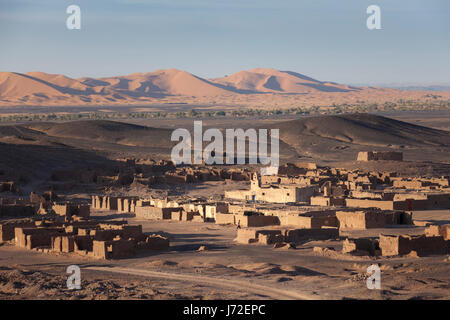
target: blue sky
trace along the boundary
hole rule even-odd
[[[299,72],[317,79],[344,83],[369,84],[393,83],[450,84],[450,0],[270,0],[41,0],[0,0],[0,70],[17,72],[40,71],[65,74],[72,77],[121,75],[137,72],[147,72],[171,67],[188,71],[202,77],[217,77],[257,67],[268,67]],[[81,7],[81,30],[67,30],[66,25],[66,7],[75,3]],[[380,5],[382,30],[367,30],[366,25],[366,8],[372,4]]]

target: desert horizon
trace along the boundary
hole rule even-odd
[[[317,80],[292,71],[280,71],[268,68],[257,68],[247,71],[242,71],[220,78],[204,79],[184,71],[173,69],[159,70],[146,73],[133,73],[129,75],[100,78],[91,78],[85,77],[73,79],[60,74],[49,74],[42,72],[28,72],[24,74],[11,72],[0,72],[0,107],[28,106],[50,106],[139,105],[143,106],[162,103],[173,104],[228,105],[246,108],[255,108],[267,109],[275,106],[283,109],[295,106],[305,107],[318,106],[324,107],[334,104],[376,103],[381,105],[405,100],[414,104],[436,102],[447,104],[450,98],[450,91],[419,91],[403,90],[381,87],[358,87]]]
[[[97,309],[105,319],[118,309],[177,319],[280,319],[308,313],[323,316],[324,311],[345,316],[356,306],[374,306],[385,315],[393,314],[385,307],[400,300],[404,318],[424,307],[414,300],[441,301],[431,306],[445,308],[450,298],[450,80],[449,3],[439,0],[424,3],[419,0],[281,1],[128,0],[68,1],[0,0],[0,71],[0,91],[0,303],[11,306],[16,314],[18,300],[48,302],[48,314],[61,301],[79,317],[94,316],[87,308],[95,308],[98,300],[115,301]],[[83,304],[73,309],[70,300],[84,300]]]

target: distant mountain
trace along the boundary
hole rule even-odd
[[[443,91],[450,91],[450,85],[430,85],[426,86],[416,85],[412,85],[408,86],[389,86],[389,88],[398,89],[398,90],[417,91],[438,91],[436,92]]]
[[[450,91],[450,84],[446,83],[436,83],[432,84],[416,83],[379,83],[375,84],[359,83],[355,83],[351,85],[359,87],[367,87],[374,86],[378,88],[389,88],[398,90],[413,91],[439,91],[446,92]]]

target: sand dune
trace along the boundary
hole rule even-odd
[[[45,96],[50,97],[56,95],[65,95],[61,91],[56,88],[49,83],[45,81],[40,81],[39,79],[22,74],[9,72],[0,72],[0,94],[1,98],[5,99],[17,99],[24,98],[30,95],[40,96],[44,97]]]
[[[29,72],[24,75],[38,79],[42,80],[52,85],[67,89],[67,88],[74,89],[80,91],[89,91],[89,87],[76,80],[63,75],[57,74],[49,74],[42,72]]]
[[[141,97],[158,97],[174,95],[195,96],[205,96],[226,94],[227,91],[206,80],[193,75],[187,72],[174,69],[160,70],[148,73],[136,73],[126,76],[97,79],[101,82],[84,81],[87,84],[91,84],[91,86],[109,88],[130,96]]]
[[[415,92],[384,88],[362,87],[355,87],[329,82],[317,80],[295,72],[258,68],[247,71],[241,71],[225,77],[212,79],[204,79],[188,72],[175,69],[161,70],[145,73],[134,73],[129,75],[100,78],[85,78],[74,79],[58,74],[49,74],[42,72],[15,73],[11,72],[0,72],[0,106],[17,106],[28,105],[51,106],[142,104],[174,103],[207,104],[227,104],[245,106],[283,107],[321,105],[329,105],[333,103],[350,103],[360,100],[366,100],[370,102],[384,102],[399,99],[427,99],[427,92]],[[439,92],[441,96],[450,98],[450,92]]]
[[[247,90],[256,93],[272,92],[285,93],[299,93],[322,92],[342,92],[357,91],[362,89],[359,88],[319,81],[295,72],[287,71],[281,71],[273,69],[258,68],[247,71],[241,71],[226,77],[214,79],[212,81],[223,85],[229,88],[233,88],[236,90]]]

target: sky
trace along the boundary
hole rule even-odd
[[[450,84],[450,1],[446,0],[251,0],[10,0],[0,0],[0,71],[26,72],[35,71],[64,74],[71,77],[97,77],[118,75],[172,68],[184,70],[204,78],[220,77],[239,71],[260,67],[299,72],[320,80],[351,84]],[[81,8],[81,30],[69,30],[66,26],[66,8],[73,3]],[[381,10],[381,30],[369,30],[366,25],[368,5],[378,5]]]

